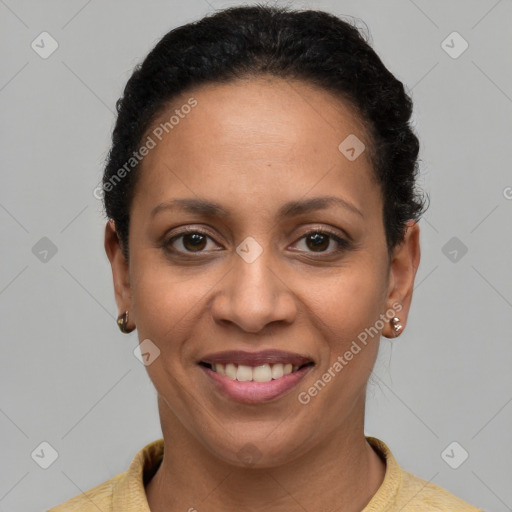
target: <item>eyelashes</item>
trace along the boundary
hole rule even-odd
[[[188,228],[166,239],[163,244],[165,250],[170,254],[197,257],[196,255],[204,255],[223,250],[222,247],[217,244],[209,233],[199,228]],[[351,244],[348,240],[325,228],[318,228],[307,232],[295,241],[291,246],[301,244],[305,249],[292,249],[294,252],[310,254],[327,255],[331,255],[343,252],[351,248]],[[212,248],[208,249],[209,244]]]

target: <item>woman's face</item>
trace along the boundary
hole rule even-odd
[[[128,310],[130,321],[135,324],[148,359],[147,371],[158,393],[163,431],[182,432],[214,456],[234,464],[252,463],[269,466],[296,458],[333,436],[362,432],[365,390],[378,350],[379,334],[393,336],[388,321],[395,314],[405,323],[419,254],[417,225],[410,225],[405,242],[389,261],[382,215],[381,189],[374,179],[368,153],[361,144],[371,144],[360,122],[346,106],[329,93],[302,82],[260,78],[198,88],[178,98],[147,133],[157,143],[144,158],[131,209],[129,240],[129,266],[124,262],[109,223],[105,243],[113,268],[117,302],[121,312]],[[176,118],[162,130],[173,114]]]

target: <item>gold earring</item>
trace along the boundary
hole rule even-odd
[[[390,321],[392,327],[394,332],[394,336],[397,337],[402,333],[403,329],[402,323],[401,325],[400,323],[400,319],[397,317],[393,317]]]
[[[117,322],[118,326],[122,333],[123,333],[127,334],[132,332],[135,328],[136,327],[130,328],[127,327],[128,321],[128,311],[126,311],[118,317]]]

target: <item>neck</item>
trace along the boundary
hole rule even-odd
[[[160,414],[165,445],[164,457],[158,470],[146,487],[147,498],[151,511],[166,512],[191,511],[211,512],[221,510],[228,512],[242,510],[284,512],[327,510],[335,509],[345,512],[358,512],[364,508],[381,485],[385,475],[385,464],[366,441],[363,428],[364,418],[364,403],[359,410],[360,421],[356,423],[350,418],[336,429],[311,451],[288,463],[270,468],[243,468],[226,463],[215,457],[194,439],[159,398]]]

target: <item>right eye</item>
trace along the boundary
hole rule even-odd
[[[165,245],[166,249],[176,253],[186,253],[184,254],[210,252],[204,250],[208,245],[208,240],[213,240],[207,233],[196,228],[190,229],[190,228],[169,238]]]

